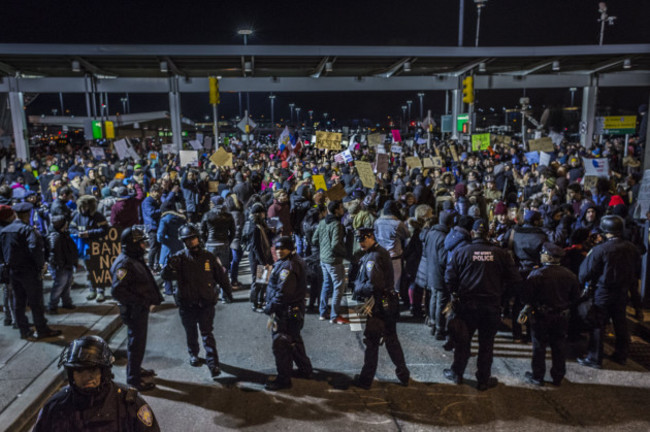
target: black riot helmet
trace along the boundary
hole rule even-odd
[[[294,249],[294,243],[292,237],[288,236],[281,236],[276,240],[274,245],[276,249],[285,249],[291,251],[295,250]]]
[[[141,243],[146,241],[147,238],[145,232],[139,228],[129,227],[124,230],[121,235],[121,244],[122,250],[126,255],[130,257],[137,258],[143,256],[145,252],[145,247],[142,246]]]
[[[67,347],[63,351],[60,356],[58,364],[59,367],[64,366],[66,370],[69,382],[73,389],[84,394],[89,395],[101,391],[102,387],[112,379],[112,375],[110,370],[114,361],[113,355],[107,343],[100,336],[85,336],[75,340]],[[80,389],[74,386],[73,371],[77,369],[84,369],[87,368],[99,368],[101,371],[102,381],[99,387],[95,389]]]
[[[624,228],[624,220],[620,216],[612,215],[607,215],[602,218],[600,224],[600,228],[603,232],[611,234],[618,236],[622,235]]]
[[[192,224],[185,224],[179,229],[179,233],[178,235],[180,240],[183,241],[195,237],[199,237],[199,232],[197,228]]]

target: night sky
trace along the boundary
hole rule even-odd
[[[455,46],[458,38],[458,0],[371,1],[361,0],[310,2],[282,1],[144,1],[138,0],[105,2],[97,0],[36,1],[32,0],[4,0],[2,9],[3,21],[0,27],[0,42],[160,44],[242,44],[241,37],[236,34],[237,28],[252,27],[255,32],[249,44],[414,45]],[[598,0],[489,0],[482,12],[480,46],[513,46],[597,44],[599,31]],[[383,93],[324,93],[279,94],[276,100],[276,119],[288,116],[288,102],[294,102],[305,111],[314,109],[317,117],[326,111],[340,118],[370,118],[376,121],[388,115],[398,116],[406,99],[413,99],[413,118],[420,112],[416,93]],[[650,0],[612,0],[607,2],[610,15],[617,16],[616,25],[606,27],[605,44],[650,42],[648,23]],[[635,111],[638,105],[648,101],[648,89],[606,89],[600,96],[601,103],[621,112]],[[197,121],[210,112],[206,95],[188,95],[182,97],[183,113]],[[131,95],[131,111],[168,109],[167,95]],[[479,104],[514,107],[521,93],[490,91],[479,95]],[[527,92],[534,106],[569,102],[569,90]],[[474,2],[466,0],[464,46],[473,46],[476,15]],[[28,109],[28,114],[47,113],[59,106],[58,95],[41,95]],[[266,94],[251,94],[251,109],[254,115],[270,115],[270,105]],[[427,92],[425,107],[439,114],[444,110],[444,92]],[[66,108],[78,115],[85,115],[85,106],[80,95],[65,95]],[[222,96],[221,113],[228,117],[238,113],[237,95]],[[108,100],[111,113],[122,111],[119,94]],[[581,101],[579,91],[575,100]]]

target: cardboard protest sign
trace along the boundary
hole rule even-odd
[[[432,158],[430,157],[426,157],[422,159],[422,164],[423,168],[432,168],[434,167],[434,163]]]
[[[472,151],[482,151],[487,150],[490,145],[490,132],[485,134],[475,134],[471,136],[472,144]]]
[[[222,146],[217,151],[210,156],[210,160],[217,166],[222,167],[233,167],[233,160],[232,153],[227,152]]]
[[[402,141],[401,137],[400,132],[399,130],[391,130],[392,135],[394,143],[395,142],[400,142]]]
[[[208,184],[208,192],[213,193],[218,193],[219,187],[219,182],[217,181],[209,181]]]
[[[319,148],[333,150],[340,150],[341,148],[342,134],[333,132],[316,131],[316,147]]]
[[[327,191],[327,186],[325,181],[323,175],[312,175],[312,179],[314,186],[315,190],[317,191],[321,189]]]
[[[198,152],[194,150],[182,150],[179,152],[180,158],[180,166],[184,167],[188,165],[193,166],[198,166]]]
[[[107,235],[100,239],[91,241],[88,246],[88,252],[89,258],[87,262],[87,267],[91,284],[93,288],[107,288],[111,286],[112,280],[110,269],[113,263],[121,251],[121,230],[115,227],[111,227]]]
[[[360,178],[364,187],[372,189],[376,183],[376,178],[373,172],[371,163],[362,161],[356,161],[355,164],[357,172]]]
[[[92,154],[95,159],[101,160],[105,158],[105,154],[103,148],[94,146],[91,146],[90,149]]]
[[[375,172],[380,173],[387,173],[388,171],[389,163],[389,159],[388,155],[384,154],[379,154],[379,153],[376,155]]]
[[[533,151],[525,153],[526,158],[530,164],[539,164],[540,158],[539,152],[537,151]]]
[[[459,159],[456,148],[454,145],[450,145],[449,147],[452,157],[453,160],[457,162]]]
[[[344,186],[342,183],[338,183],[340,184],[337,184],[327,191],[327,197],[332,201],[338,201],[343,199],[347,194]]]
[[[441,157],[440,157],[437,156],[432,158],[434,168],[442,168],[443,166],[443,161]]]
[[[554,152],[555,150],[552,139],[548,137],[541,138],[528,141],[529,151],[535,151]]]
[[[591,190],[595,188],[598,180],[598,177],[589,175],[590,176],[587,176],[583,177],[582,182],[584,189],[585,190]]]
[[[176,148],[175,144],[163,144],[162,146],[162,150],[163,154],[171,154],[176,153]]]
[[[609,160],[605,158],[599,159],[591,159],[582,157],[585,170],[585,176],[605,177],[609,178]]]
[[[385,134],[376,133],[368,135],[368,145],[372,147],[373,146],[381,145],[384,143],[385,139]]]
[[[398,145],[392,145],[391,148],[391,152],[397,154],[401,154],[402,152],[402,147]]]
[[[414,168],[421,168],[422,164],[421,160],[417,157],[412,156],[410,157],[406,157],[405,160],[409,168],[413,169]]]

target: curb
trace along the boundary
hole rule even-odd
[[[66,378],[61,369],[57,366],[58,358],[55,358],[44,371],[33,380],[30,384],[0,415],[0,427],[8,431],[22,431],[34,422],[40,408],[44,403],[66,383]],[[103,317],[84,333],[84,335],[93,334],[97,335],[108,341],[122,325],[117,305],[114,305]]]

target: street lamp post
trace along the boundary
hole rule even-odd
[[[423,120],[423,98],[425,95],[425,93],[421,92],[420,92],[416,95],[419,97],[420,111],[420,116],[419,114],[420,120]]]
[[[577,88],[576,87],[572,87],[568,90],[570,90],[571,98],[571,105],[569,106],[573,107],[574,105],[574,99],[575,93],[577,90]]]
[[[291,103],[289,104],[290,112],[290,124],[293,124],[293,112],[295,105],[295,103]]]
[[[248,36],[252,35],[253,34],[253,30],[249,28],[247,29],[239,29],[237,32],[238,35],[243,36],[243,40],[244,46],[247,46]],[[242,115],[242,97],[241,92],[238,92],[239,106],[239,112],[240,118]],[[248,91],[246,94],[247,104],[247,111],[250,112],[249,95]]]
[[[402,112],[402,121],[405,126],[406,124],[406,112],[408,107],[406,105],[402,105],[404,106],[401,106]],[[403,128],[404,133],[406,133],[406,127]]]
[[[600,12],[600,19],[598,20],[601,24],[599,39],[599,45],[603,45],[605,25],[606,21],[610,26],[614,25],[614,20],[618,17],[612,16],[607,15],[607,7],[605,2],[599,2],[599,7],[598,12]]]
[[[271,122],[273,128],[275,123],[274,120],[274,103],[276,96],[272,94],[270,95],[269,95],[271,111]]]
[[[481,12],[483,8],[486,4],[488,0],[474,0],[475,3],[477,8],[477,22],[476,27],[475,42],[475,46],[478,47],[479,43],[480,24],[481,16]]]
[[[299,124],[300,124],[300,114],[301,108],[299,107],[295,107],[296,115],[296,123]]]
[[[123,114],[127,113],[126,112],[126,106],[127,98],[125,97],[121,97],[123,98],[120,98],[121,103],[122,101],[123,109]]]
[[[407,120],[410,121],[412,117],[411,116],[411,109],[413,101],[412,100],[408,100],[406,101],[408,108],[408,115]]]

